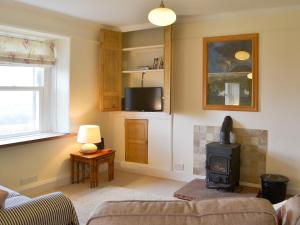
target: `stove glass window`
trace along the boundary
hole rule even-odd
[[[228,159],[224,158],[224,157],[215,156],[210,158],[210,170],[217,172],[226,173],[228,172],[228,161],[229,163]]]

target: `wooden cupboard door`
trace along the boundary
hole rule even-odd
[[[102,102],[103,100],[103,111],[113,111],[120,110],[118,106],[119,106],[120,102],[119,101],[119,96],[104,96]]]
[[[172,28],[171,26],[167,26],[164,30],[164,68],[164,112],[171,114],[171,90],[172,70]]]
[[[99,56],[100,66],[100,107],[101,111],[116,111],[121,110],[121,86],[122,48],[122,33],[108,30],[101,29],[100,32],[100,52]]]
[[[144,119],[126,119],[125,122],[125,159],[126,161],[139,163],[148,164],[148,120]]]

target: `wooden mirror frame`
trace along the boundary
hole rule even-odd
[[[218,110],[241,111],[258,111],[258,34],[245,34],[241,35],[233,35],[227,36],[211,37],[207,37],[203,39],[203,109],[208,110]],[[252,102],[251,106],[224,105],[209,105],[208,102],[208,44],[212,42],[217,42],[242,41],[245,40],[252,40]]]

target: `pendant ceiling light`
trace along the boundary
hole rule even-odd
[[[148,15],[148,18],[151,23],[158,26],[167,26],[173,24],[176,20],[176,15],[174,11],[170,9],[165,7],[163,1],[161,1],[161,4],[159,8],[156,8],[150,11]]]

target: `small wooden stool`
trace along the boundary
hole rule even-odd
[[[77,183],[78,183],[85,180],[86,176],[86,167],[87,165],[89,169],[90,187],[93,188],[98,186],[98,166],[102,163],[108,163],[108,177],[110,182],[114,177],[114,163],[115,151],[110,149],[102,149],[104,150],[99,150],[95,153],[91,154],[84,154],[80,152],[72,153],[70,154],[71,160],[71,180],[72,184]],[[81,174],[80,172],[81,169]]]

